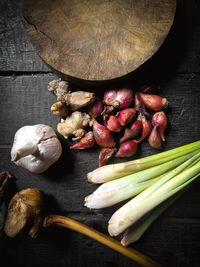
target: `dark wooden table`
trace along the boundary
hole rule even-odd
[[[72,153],[68,155],[67,145],[64,141],[64,155],[61,164],[45,174],[39,175],[34,175],[10,162],[10,151],[14,134],[20,126],[40,123],[44,123],[55,127],[58,119],[51,114],[49,109],[55,98],[47,90],[47,83],[58,76],[51,69],[43,63],[35,51],[25,34],[21,20],[22,0],[0,0],[0,169],[10,170],[17,178],[17,188],[38,187],[53,197],[52,204],[54,212],[61,212],[79,220],[107,234],[107,222],[116,207],[110,209],[95,211],[91,211],[82,206],[84,197],[93,191],[97,186],[86,183],[86,173],[97,167],[98,152],[94,149],[90,152]],[[129,81],[124,80],[122,84],[130,83],[135,86],[139,82],[150,81],[160,83],[162,87],[161,94],[167,97],[170,103],[168,114],[170,125],[164,150],[200,139],[200,123],[200,22],[199,18],[200,6],[200,0],[179,0],[177,8],[177,12],[174,25],[167,40],[156,55],[137,73]],[[24,237],[9,239],[3,235],[0,239],[0,266],[5,267],[9,266],[48,267],[54,266],[59,267],[69,266],[74,267],[87,267],[138,266],[138,265],[115,252],[79,234],[65,230],[51,228],[41,233],[38,238],[34,240]],[[156,221],[140,240],[132,246],[168,267],[200,267],[200,214],[199,210],[200,196],[200,183],[197,182]],[[140,155],[148,155],[155,152],[144,143]]]

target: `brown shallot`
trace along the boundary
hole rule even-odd
[[[113,147],[114,148],[101,148],[99,156],[99,167],[106,165],[108,162],[113,156],[117,151],[117,148]]]
[[[168,105],[168,102],[166,98],[163,98],[158,95],[150,94],[139,93],[140,96],[145,106],[149,109],[153,111],[159,111],[164,108]]]
[[[84,137],[79,140],[79,141],[72,145],[70,147],[71,150],[81,150],[93,147],[95,144],[94,136],[92,131],[89,131],[91,132],[86,133]]]

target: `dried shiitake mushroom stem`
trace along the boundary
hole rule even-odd
[[[138,263],[142,266],[147,267],[162,267],[162,266],[143,254],[131,248],[124,247],[116,240],[88,226],[73,219],[64,216],[56,215],[49,215],[45,217],[44,206],[44,197],[43,192],[39,190],[34,188],[28,188],[17,193],[11,200],[9,205],[8,212],[5,224],[4,230],[7,235],[11,237],[15,236],[23,230],[29,223],[31,226],[31,230],[29,231],[29,235],[34,238],[42,227],[48,227],[53,225],[62,227],[70,229],[83,234],[126,256],[131,259]]]
[[[116,251],[133,260],[138,263],[142,266],[147,267],[162,267],[161,265],[143,254],[132,248],[129,248],[122,246],[120,242],[114,239],[109,236],[98,231],[86,225],[68,217],[57,215],[52,215],[44,220],[44,227],[50,226],[52,225],[59,226],[70,229],[83,234],[105,245],[106,246],[111,248]]]

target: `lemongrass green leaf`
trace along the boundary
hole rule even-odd
[[[174,202],[186,191],[184,190],[182,190],[179,192],[174,196],[168,199],[162,203],[157,207],[143,217],[142,218],[142,219],[138,221],[127,229],[125,232],[121,241],[122,246],[126,246],[139,240],[146,231],[157,218]]]
[[[172,177],[172,172],[176,173],[176,169],[180,168],[180,166],[175,169],[146,189],[141,193],[127,203],[114,213],[110,220],[108,224],[108,230],[111,236],[115,236],[118,235],[124,231],[130,226],[138,221],[149,212],[160,204],[164,201],[172,196],[195,180],[199,176],[200,172],[200,152],[182,164],[187,168],[176,175]],[[191,163],[193,165],[188,168]],[[194,164],[192,163],[197,162]]]
[[[164,163],[168,161],[187,154],[196,150],[200,149],[200,140],[195,142],[182,146],[169,150],[159,153],[146,157],[122,163],[108,165],[100,167],[91,172],[90,171],[87,175],[88,181],[92,182],[93,183],[104,183],[136,172]]]
[[[190,160],[186,163],[181,165],[180,164],[191,158],[191,157],[197,153],[195,150],[194,152],[190,153],[154,167],[132,174],[103,184],[94,192],[90,195],[85,198],[85,206],[91,209],[95,209],[108,207],[125,200],[130,198],[138,194],[148,187],[156,182],[156,181],[161,180],[167,175],[166,172],[169,172],[167,177],[172,177],[174,176],[183,170],[194,161]],[[172,169],[177,168],[174,170]],[[168,171],[173,170],[170,172]]]

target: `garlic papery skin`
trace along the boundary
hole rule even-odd
[[[55,162],[60,158],[62,151],[62,147],[60,141],[59,141],[55,132],[50,126],[41,124],[30,126],[25,126],[19,129],[16,133],[14,139],[13,146],[11,150],[11,159],[15,164],[24,168],[28,170],[33,173],[41,173],[45,171]]]

